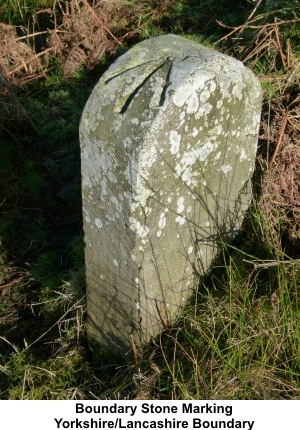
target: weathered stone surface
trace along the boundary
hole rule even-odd
[[[177,36],[167,35],[153,38],[138,44],[117,60],[102,77],[90,96],[83,113],[80,128],[82,152],[82,175],[88,314],[88,329],[91,336],[112,350],[124,355],[131,349],[130,335],[138,345],[163,329],[162,320],[171,323],[191,294],[194,284],[195,270],[204,274],[223,241],[228,241],[239,227],[251,198],[249,179],[253,172],[261,104],[261,87],[253,73],[236,60]]]

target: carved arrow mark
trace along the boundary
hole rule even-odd
[[[166,61],[164,61],[156,67],[144,78],[140,84],[135,87],[135,88],[130,94],[125,101],[119,112],[121,114],[125,113],[129,107],[132,101],[139,91],[149,80],[156,73],[162,68],[166,68],[166,74],[164,80],[164,84],[161,92],[159,106],[163,106],[164,102],[165,102],[167,90],[170,84],[170,77],[173,64],[173,59],[167,57]],[[157,60],[147,62],[143,63],[116,74],[105,81],[105,84],[107,84],[116,78],[130,71],[142,66],[155,62],[157,63]]]

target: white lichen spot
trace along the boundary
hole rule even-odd
[[[214,145],[210,142],[208,142],[202,146],[198,151],[198,156],[201,161],[205,161],[209,155],[213,150],[214,149]],[[197,151],[196,154],[197,156]]]
[[[140,309],[140,305],[137,301],[136,303],[136,309],[139,310]]]
[[[177,213],[182,213],[184,209],[184,197],[180,197],[177,202]]]
[[[195,126],[193,129],[192,135],[191,133],[192,137],[196,138],[195,137],[199,134],[199,132],[196,128]]]
[[[185,223],[186,219],[182,216],[177,216],[175,220],[175,223],[176,221],[179,225],[183,225]]]
[[[87,223],[90,223],[91,221],[91,219],[88,214],[87,216],[86,214],[85,219]]]
[[[117,178],[114,173],[110,170],[108,170],[107,175],[108,178],[111,182],[115,183],[119,182],[117,180]]]
[[[132,144],[132,139],[130,137],[126,137],[123,142],[124,149],[125,148],[130,148]]]
[[[232,166],[228,165],[222,165],[220,169],[221,169],[221,171],[225,174],[229,173],[232,169]]]
[[[152,208],[151,208],[147,206],[144,208],[144,212],[145,216],[147,216],[152,212]]]
[[[118,261],[115,259],[113,259],[113,262],[116,267],[120,266],[119,265]]]
[[[142,239],[143,239],[147,236],[149,232],[149,228],[146,226],[140,223],[141,222],[132,217],[129,217],[129,221],[131,230],[136,232],[138,236]]]
[[[199,161],[205,161],[210,154],[213,150],[215,145],[210,142],[206,142],[202,147],[199,141],[195,147],[189,151],[185,151],[179,163],[175,167],[175,176],[180,178],[189,186],[193,185],[197,185],[196,177],[199,176],[199,169],[193,169],[193,166]]]
[[[243,96],[243,92],[244,86],[241,82],[237,82],[239,83],[235,85],[232,89],[232,95],[233,95],[239,99],[237,100],[242,100]]]
[[[99,218],[95,218],[95,225],[100,229],[101,229],[103,225],[100,219]]]
[[[204,117],[210,113],[213,108],[213,105],[209,103],[204,103],[206,104],[202,104],[199,109],[195,116],[196,119],[200,119],[203,115]],[[204,121],[204,127],[207,128],[209,124],[208,123],[207,121]]]
[[[219,160],[221,156],[221,151],[217,153],[215,157],[215,160]]]
[[[150,189],[145,187],[142,181],[138,181],[138,191],[135,197],[134,202],[133,201],[131,205],[131,209],[132,213],[134,211],[140,206],[145,209],[148,205],[147,204],[148,199],[153,195],[153,193]]]
[[[143,238],[147,236],[149,232],[149,228],[143,225],[139,225],[137,228],[137,233],[141,239],[142,238]]]
[[[139,122],[138,118],[133,118],[132,117],[131,122],[133,125],[138,125],[139,123]]]
[[[143,148],[140,153],[139,158],[139,168],[138,170],[142,172],[145,177],[149,170],[156,161],[158,148],[159,144],[157,140],[154,136],[146,136],[144,139],[144,144]]]
[[[200,96],[200,100],[203,104],[204,103],[208,100],[210,96],[210,92],[207,90],[205,90],[201,92]]]
[[[163,230],[165,228],[166,224],[166,219],[165,212],[164,212],[160,214],[160,218],[158,223],[160,231],[161,230]]]
[[[203,251],[199,249],[196,254],[196,258],[197,260],[201,260],[202,259]]]
[[[169,140],[171,148],[170,147],[170,152],[175,155],[176,154],[179,152],[181,137],[181,135],[175,130],[171,130],[170,133]]]
[[[188,249],[188,255],[190,255],[193,251],[193,246],[190,246]]]
[[[157,233],[157,237],[160,237],[162,233],[161,230],[158,230]]]
[[[202,181],[203,187],[206,187],[207,185],[207,183],[205,179]]]
[[[110,201],[114,204],[116,208],[116,212],[118,213],[120,212],[122,208],[118,200],[115,196],[111,196],[110,199]]]
[[[193,177],[198,175],[189,168],[186,168],[183,173],[181,177],[182,181],[186,183],[188,186],[195,185],[196,185],[196,181]]]
[[[106,196],[107,194],[107,182],[106,178],[103,178],[100,183],[101,187],[101,194],[102,196]]]
[[[178,74],[177,78],[180,82],[180,85],[176,88],[175,93],[173,97],[173,102],[176,106],[181,108],[186,104],[186,113],[191,114],[196,113],[199,108],[200,101],[198,93],[199,89],[203,89],[208,80],[212,77],[207,74],[197,73],[188,80],[183,80]]]
[[[244,149],[243,147],[241,150],[240,158],[240,162],[245,161],[243,160],[247,160],[247,158],[248,158]]]

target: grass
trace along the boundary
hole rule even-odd
[[[154,1],[143,4],[125,0],[117,11],[107,8],[102,30],[111,21],[116,50],[109,44],[99,60],[81,59],[70,76],[65,73],[71,50],[81,45],[83,39],[63,39],[66,49],[57,55],[53,49],[44,53],[40,40],[21,54],[31,66],[16,70],[17,56],[9,63],[0,62],[2,81],[0,104],[0,182],[0,398],[11,399],[294,399],[300,398],[299,299],[300,272],[299,197],[295,191],[299,185],[299,103],[298,99],[299,71],[299,4],[293,0],[278,1],[239,2],[233,12],[232,2]],[[230,245],[225,246],[209,275],[200,279],[194,296],[176,323],[139,351],[134,362],[124,363],[87,341],[85,330],[85,295],[78,126],[82,109],[96,81],[117,55],[139,40],[153,35],[172,32],[217,48],[244,61],[260,78],[265,91],[259,146],[254,201],[238,238]],[[33,28],[33,12],[52,7],[47,1],[34,2],[14,0],[2,12],[4,23],[20,26],[31,34],[51,30],[51,37],[60,33],[65,2],[57,2],[55,23],[47,12],[36,15]],[[39,64],[33,62],[36,52],[42,53]],[[95,36],[100,27],[94,26]],[[279,20],[287,21],[277,26]]]
[[[299,262],[274,254],[274,250],[269,246],[267,241],[263,242],[261,233],[267,234],[266,230],[261,231],[261,225],[265,220],[256,208],[251,208],[253,212],[248,220],[256,224],[247,227],[247,242],[224,247],[222,259],[209,275],[200,281],[197,292],[182,316],[169,333],[163,333],[157,342],[154,356],[155,364],[155,373],[150,370],[147,377],[151,387],[155,378],[154,398],[171,399],[268,399],[299,398],[299,366],[300,362],[299,337]],[[262,246],[257,249],[258,240]]]

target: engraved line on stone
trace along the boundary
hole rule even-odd
[[[114,79],[128,72],[129,71],[133,70],[142,66],[160,61],[162,60],[160,59],[155,59],[157,60],[153,60],[139,64],[138,65],[127,69],[120,72],[118,72],[114,75],[109,78],[105,81],[105,84],[107,84]]]
[[[180,61],[183,62],[186,60],[190,58],[189,54],[188,56],[186,56]]]
[[[169,56],[167,60],[168,61],[164,64],[168,64],[168,69],[165,81],[165,85],[164,86],[161,94],[159,106],[163,106],[164,103],[166,99],[166,96],[167,90],[170,85],[170,77],[173,64],[173,61],[169,59]]]
[[[141,83],[141,84],[137,86],[127,99],[124,104],[120,111],[121,114],[124,114],[129,107],[132,101],[135,96],[148,80],[160,69],[170,60],[167,60],[167,62],[164,62],[153,70]]]

